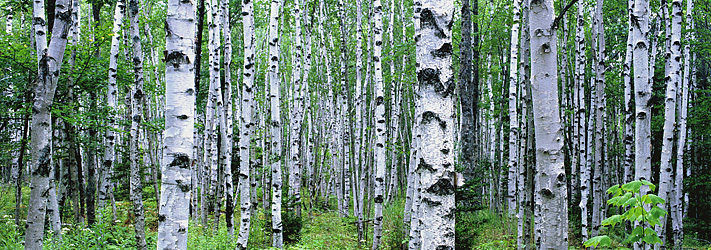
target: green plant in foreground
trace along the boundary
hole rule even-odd
[[[659,244],[663,243],[654,230],[654,227],[661,224],[661,218],[668,213],[662,208],[657,205],[666,203],[663,199],[653,194],[641,195],[640,189],[644,186],[648,186],[652,192],[657,187],[650,182],[645,180],[637,180],[621,185],[615,185],[609,188],[606,192],[614,196],[606,203],[626,210],[623,214],[613,215],[602,221],[602,226],[610,226],[614,228],[616,224],[622,224],[626,221],[630,222],[634,228],[623,243],[634,243]],[[611,240],[609,236],[601,235],[592,238],[584,242],[585,247],[611,246]],[[639,220],[638,226],[633,225]]]

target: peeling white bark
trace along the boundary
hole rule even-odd
[[[281,83],[279,77],[279,50],[279,25],[280,15],[279,11],[281,8],[282,2],[278,0],[272,0],[269,19],[269,66],[268,73],[270,88],[270,95],[269,97],[271,109],[271,148],[270,159],[272,178],[272,198],[271,202],[272,222],[272,246],[276,248],[282,248],[283,244],[282,221],[281,217],[282,183],[281,172],[282,150],[282,135],[280,99],[280,89]]]

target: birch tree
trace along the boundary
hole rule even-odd
[[[57,0],[53,30],[51,42],[47,44],[44,0],[33,1],[33,19],[34,39],[38,65],[38,76],[31,86],[34,97],[32,103],[32,117],[30,131],[32,140],[30,146],[33,155],[30,167],[31,178],[30,183],[31,188],[27,216],[27,227],[25,237],[25,249],[42,249],[43,242],[46,208],[48,197],[50,167],[52,155],[51,138],[51,115],[50,108],[53,102],[64,56],[69,28],[73,24],[70,16],[72,0]]]
[[[626,45],[625,59],[623,67],[624,99],[625,128],[624,133],[625,156],[624,157],[624,177],[623,182],[626,183],[632,181],[633,173],[632,165],[634,164],[634,119],[633,90],[633,80],[631,76],[631,70],[633,54],[633,43],[634,39],[632,14],[634,5],[634,0],[628,0],[628,33]]]
[[[166,33],[166,72],[165,123],[163,159],[161,168],[162,172],[157,249],[187,249],[187,240],[188,232],[190,188],[191,179],[190,170],[190,164],[195,159],[190,158],[193,147],[193,135],[195,111],[194,66],[192,62],[196,56],[194,52],[195,16],[195,7],[192,1],[169,0],[167,8]]]
[[[233,126],[233,107],[231,70],[232,58],[232,45],[229,6],[229,1],[225,0],[220,0],[221,13],[223,19],[221,20],[223,37],[223,57],[224,81],[222,85],[224,90],[221,95],[223,106],[221,112],[220,126],[221,144],[220,152],[222,168],[224,175],[225,217],[226,226],[230,235],[234,235],[233,217],[234,211],[233,183],[232,170]]]
[[[106,101],[110,111],[109,118],[109,126],[105,132],[105,149],[98,193],[98,202],[99,208],[104,208],[110,197],[109,193],[113,187],[111,180],[113,173],[114,162],[116,157],[115,153],[116,135],[114,131],[118,130],[117,117],[114,113],[117,113],[117,94],[118,90],[117,85],[117,63],[119,55],[119,40],[122,29],[125,12],[125,0],[121,0],[116,3],[114,14],[114,20],[112,32],[109,65],[108,85]]]
[[[539,1],[531,0],[529,16],[530,20],[529,29],[531,36],[531,84],[533,108],[533,119],[535,128],[536,162],[535,191],[535,204],[536,246],[540,249],[567,249],[568,222],[567,213],[567,190],[564,164],[562,132],[561,128],[557,90],[557,66],[555,32],[552,27],[554,15],[553,0],[547,0]]]
[[[517,90],[518,88],[518,61],[519,39],[520,17],[520,0],[514,0],[513,7],[513,17],[511,30],[510,51],[509,82],[509,93],[508,97],[509,105],[508,109],[509,117],[509,150],[508,173],[508,191],[509,205],[508,209],[510,214],[515,214],[516,218],[521,222],[523,221],[522,214],[517,213],[517,183],[523,181],[518,179],[518,149],[519,123],[517,110],[518,98]],[[522,223],[519,223],[517,234],[522,236],[523,232]]]
[[[419,24],[416,28],[417,61],[419,65],[417,73],[418,81],[418,88],[416,101],[420,107],[417,111],[418,128],[421,134],[419,157],[417,172],[420,176],[421,183],[419,224],[423,226],[420,233],[426,237],[421,237],[421,249],[450,249],[454,247],[454,214],[455,210],[454,193],[454,136],[453,132],[454,126],[453,94],[454,86],[452,64],[452,42],[451,23],[454,15],[453,1],[422,0],[420,9],[415,9],[419,14]]]
[[[665,79],[666,87],[666,94],[664,111],[665,116],[663,128],[663,136],[661,156],[660,174],[659,197],[668,202],[660,205],[667,211],[672,211],[666,208],[670,203],[670,194],[674,187],[672,176],[674,171],[674,166],[672,161],[676,119],[677,86],[681,86],[682,81],[681,70],[682,55],[681,52],[682,12],[680,0],[672,0],[671,22],[668,40],[669,40],[666,57]],[[666,230],[667,220],[662,220],[661,224],[656,229],[658,235],[663,242],[668,241]],[[660,248],[656,244],[654,248]]]
[[[279,24],[280,16],[279,12],[281,8],[282,2],[278,0],[272,0],[269,19],[269,56],[270,60],[268,73],[270,88],[270,95],[269,97],[271,109],[271,147],[270,160],[272,175],[272,198],[271,202],[272,222],[272,235],[273,241],[272,246],[276,248],[283,248],[283,239],[281,213],[281,203],[282,173],[281,169],[282,147],[281,139],[282,133],[281,119],[280,98],[279,59]]]
[[[384,182],[386,167],[386,162],[385,139],[386,134],[385,119],[385,100],[381,58],[382,54],[382,32],[383,28],[382,17],[382,5],[380,0],[374,0],[373,5],[374,25],[373,29],[374,35],[374,47],[372,59],[374,63],[375,95],[375,114],[374,112],[376,138],[375,149],[375,166],[374,213],[374,225],[372,249],[375,250],[379,248],[382,235],[383,208],[385,183]]]
[[[291,139],[289,173],[289,195],[295,199],[296,204],[294,211],[299,218],[301,213],[300,198],[300,190],[302,166],[301,159],[301,133],[302,123],[304,115],[303,111],[304,105],[304,93],[303,89],[305,84],[302,80],[301,75],[301,63],[302,59],[301,54],[302,46],[301,23],[301,2],[297,0],[293,6],[295,33],[294,42],[295,46],[293,51],[292,66],[292,86],[294,89],[293,94],[293,103],[290,128],[291,128]]]
[[[243,34],[244,48],[244,56],[242,94],[240,125],[240,161],[239,176],[240,210],[241,221],[240,226],[236,249],[245,250],[247,245],[251,220],[251,205],[250,180],[251,172],[250,165],[251,141],[251,136],[254,124],[253,119],[254,106],[253,102],[254,96],[255,62],[254,3],[250,0],[243,0],[242,11]]]
[[[132,108],[131,115],[131,127],[129,139],[130,149],[129,155],[131,172],[130,179],[130,194],[133,205],[133,212],[135,216],[135,227],[137,248],[142,250],[147,248],[145,236],[145,226],[144,207],[142,199],[142,192],[143,187],[141,181],[139,161],[139,148],[140,124],[143,120],[143,106],[144,98],[143,85],[144,81],[143,74],[143,55],[138,23],[139,15],[139,0],[129,0],[130,34],[132,42],[132,56],[134,76],[134,86],[132,86],[131,101]]]

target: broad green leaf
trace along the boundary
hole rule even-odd
[[[595,247],[600,246],[609,246],[611,242],[610,238],[607,236],[603,235],[601,236],[597,236],[590,239],[584,242],[584,246],[587,247],[591,247],[591,246]]]
[[[644,230],[643,226],[636,226],[638,227],[634,228],[631,235],[636,236],[642,236],[644,232]]]
[[[612,225],[614,228],[615,224],[623,222],[622,221],[622,216],[620,215],[614,215],[602,221],[602,225]]]
[[[640,187],[642,186],[642,182],[638,180],[624,184],[622,187],[625,191],[627,191],[635,193],[639,193],[640,191]]]
[[[652,194],[650,194],[648,195],[652,203],[663,204],[665,204],[665,200],[660,197],[657,197],[659,196]]]
[[[610,194],[615,194],[619,191],[620,187],[619,185],[614,185],[610,187],[606,192]]]
[[[635,197],[633,198],[631,198],[625,202],[623,206],[632,206],[632,207],[636,206],[638,202],[637,203],[637,198]]]
[[[655,206],[650,210],[650,214],[652,217],[659,218],[660,218],[667,214],[667,212],[663,209],[657,206]]]

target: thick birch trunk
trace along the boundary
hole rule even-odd
[[[254,128],[253,115],[254,109],[253,98],[254,100],[255,58],[255,48],[254,5],[253,1],[248,0],[244,0],[242,7],[242,15],[244,47],[244,54],[242,94],[240,125],[240,161],[239,176],[240,210],[240,226],[236,249],[243,250],[247,248],[251,218],[251,187],[250,179],[252,176],[253,170],[250,165],[251,161],[251,150],[250,146],[251,142],[251,135]]]
[[[169,0],[167,8],[166,33],[166,78],[165,123],[163,159],[161,168],[162,172],[157,249],[187,249],[188,223],[189,217],[188,210],[190,193],[190,163],[196,159],[189,159],[193,148],[193,135],[195,111],[194,66],[192,62],[195,57],[194,51],[195,17],[195,8],[193,2],[187,1]]]
[[[376,104],[374,116],[376,133],[375,156],[375,173],[374,177],[375,181],[374,198],[374,228],[372,249],[378,249],[380,245],[382,234],[384,191],[384,181],[386,169],[386,161],[385,138],[386,134],[385,117],[384,89],[382,69],[382,32],[383,28],[382,17],[382,6],[380,0],[373,0],[374,16],[374,51],[372,59],[374,63],[375,90],[374,94]]]
[[[421,249],[452,249],[454,245],[454,214],[455,210],[454,193],[454,125],[453,94],[455,88],[453,80],[452,63],[452,41],[451,24],[453,16],[453,1],[444,1],[422,0],[420,9],[415,10],[419,15],[419,24],[416,28],[418,75],[417,105],[421,108],[416,113],[418,125],[421,136],[418,166],[417,171],[420,176],[421,193],[419,218],[421,229],[421,245]]]
[[[279,23],[280,15],[279,11],[281,8],[282,2],[278,0],[273,0],[271,3],[269,29],[269,56],[270,60],[268,74],[270,87],[271,123],[271,160],[272,184],[272,198],[271,202],[272,220],[272,237],[273,239],[272,246],[276,248],[283,248],[282,219],[281,221],[282,180],[281,162],[282,158],[282,135],[280,99],[280,87],[281,85],[279,77]]]
[[[52,33],[51,44],[47,45],[44,0],[33,1],[33,24],[38,66],[38,77],[32,85],[34,96],[32,109],[31,134],[31,151],[33,156],[30,167],[31,178],[30,183],[30,192],[25,239],[25,249],[41,249],[43,245],[44,228],[47,202],[49,193],[49,177],[51,166],[52,151],[51,140],[51,115],[50,108],[53,102],[59,74],[60,73],[67,41],[67,36],[72,23],[69,13],[71,12],[71,0],[58,0],[56,5],[55,14],[56,18],[53,29],[58,32]]]
[[[530,1],[530,21],[529,27],[531,36],[531,86],[532,94],[536,152],[535,203],[536,246],[540,249],[568,249],[567,189],[565,171],[564,167],[563,144],[558,103],[557,87],[556,50],[555,33],[551,27],[554,15],[553,0]]]
[[[650,67],[648,53],[649,45],[648,41],[649,29],[649,15],[650,9],[648,0],[635,0],[632,16],[636,21],[632,28],[634,49],[633,50],[634,85],[635,101],[635,115],[636,119],[635,130],[635,180],[641,179],[651,181],[651,106],[650,100],[652,92],[652,88],[650,78]],[[641,249],[640,243],[634,245],[635,250]],[[646,194],[648,188],[642,188],[642,195]]]

